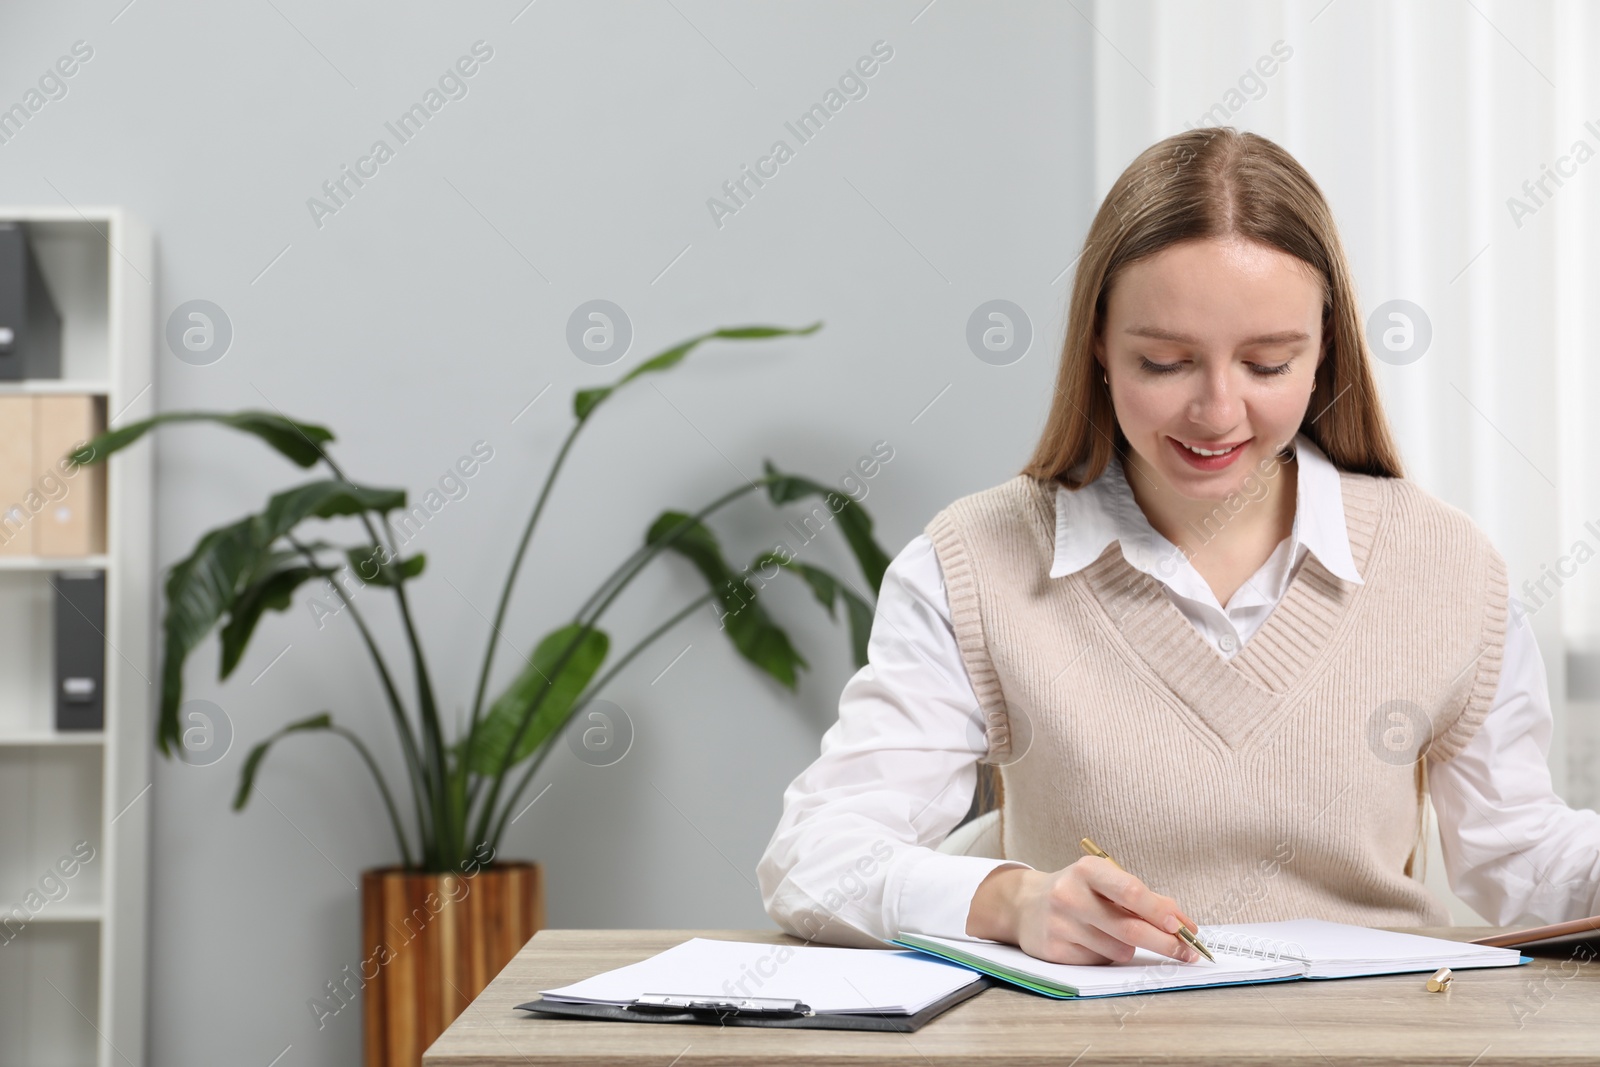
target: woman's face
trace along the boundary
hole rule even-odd
[[[1240,490],[1253,470],[1261,470],[1295,436],[1310,402],[1315,370],[1322,351],[1322,288],[1314,270],[1293,256],[1242,238],[1183,241],[1126,268],[1109,291],[1103,333],[1096,341],[1096,354],[1108,377],[1117,421],[1140,462],[1140,473],[1190,499],[1216,501]]]

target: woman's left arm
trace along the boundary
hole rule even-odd
[[[1506,633],[1502,671],[1493,704],[1472,740],[1451,760],[1429,765],[1430,794],[1438,818],[1442,850],[1450,886],[1463,900],[1494,925],[1561,922],[1600,914],[1600,812],[1571,808],[1553,791],[1548,763],[1552,718],[1543,662],[1531,627],[1512,611]]]

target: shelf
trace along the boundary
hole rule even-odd
[[[21,380],[0,381],[0,395],[27,395],[84,394],[106,396],[111,392],[111,384],[104,380],[40,379],[25,379]]]
[[[0,731],[0,747],[70,746],[99,745],[104,743],[105,735],[102,731],[85,731],[39,732],[7,734]]]
[[[0,813],[0,909],[36,894],[51,901],[0,946],[0,1067],[146,1067],[150,801],[134,803],[150,785],[154,662],[153,624],[158,578],[153,541],[154,449],[146,447],[125,452],[104,467],[106,548],[90,556],[0,556]],[[23,222],[61,320],[61,377],[0,382],[0,398],[17,407],[33,397],[88,395],[101,418],[139,418],[155,410],[153,347],[163,327],[155,318],[153,246],[149,227],[118,206],[0,206],[0,218]],[[55,571],[101,572],[106,584],[104,698],[105,731],[55,730]],[[73,857],[80,861],[70,876],[62,868]]]
[[[13,940],[0,949],[0,1048],[0,1065],[6,1067],[109,1064],[124,1067],[124,1059],[100,1052],[106,1041],[96,1038],[107,1030],[102,1011],[97,966],[104,927],[87,924],[32,922]],[[125,1040],[119,1047],[130,1048]]]
[[[48,906],[38,913],[30,917],[28,921],[30,925],[36,923],[98,923],[104,920],[104,910],[99,904],[63,904]]]
[[[0,571],[33,572],[45,572],[63,570],[107,569],[109,559],[107,555],[48,557],[33,556],[0,556]]]

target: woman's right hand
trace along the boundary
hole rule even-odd
[[[1173,898],[1153,892],[1138,878],[1103,858],[1087,855],[1060,871],[1048,872],[1019,867],[995,868],[980,885],[970,907],[967,935],[1016,944],[1034,958],[1065,964],[1099,964],[1130,961],[1137,946],[1186,963],[1203,958],[1175,935],[1180,923],[1197,932],[1198,925],[1179,909]]]

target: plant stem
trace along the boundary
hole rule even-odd
[[[369,751],[359,737],[347,729],[335,725],[330,727],[332,731],[342,736],[353,745],[370,770],[377,784],[390,817],[400,849],[404,866],[410,869],[413,865],[396,807],[383,775]]]
[[[460,830],[453,816],[449,781],[445,763],[445,747],[430,678],[401,580],[396,580],[395,588],[402,618],[411,650],[419,697],[419,713],[427,734],[427,754],[433,770],[437,791],[435,798],[438,861],[454,865],[460,846]]]
[[[564,729],[610,680],[641,652],[659,637],[715,596],[715,590],[710,590],[693,601],[650,633],[597,680],[593,682],[575,702],[567,717],[552,733],[533,760],[507,800],[490,838],[491,847],[498,849],[498,843],[505,830],[510,813],[531,782],[538,768]]]
[[[550,673],[557,677],[605,610],[626,585],[654,556],[674,543],[704,517],[742,495],[774,480],[776,476],[769,475],[731,490],[679,524],[660,540],[637,549],[580,609],[572,623],[582,623],[582,627],[557,660]],[[544,698],[554,686],[545,686],[530,702],[493,778],[489,793],[479,814],[478,832],[474,836],[479,841],[484,841],[507,773],[517,749]],[[594,609],[590,619],[584,623],[583,615],[603,593],[604,597]]]
[[[459,842],[455,840],[454,823],[450,813],[451,801],[449,783],[445,766],[445,747],[432,687],[424,656],[411,614],[402,578],[397,577],[393,585],[409,645],[417,690],[420,720],[424,741],[424,752],[429,773],[433,780],[432,800],[437,858],[442,863],[446,857],[454,858]],[[383,540],[374,527],[369,514],[363,509],[358,516],[376,547],[381,547]],[[323,461],[342,481],[349,482],[348,477],[325,450],[320,450]],[[399,554],[391,532],[389,540],[390,550],[398,562]]]
[[[445,744],[434,692],[420,639],[415,628],[404,586],[404,579],[397,568],[394,588],[412,656],[419,695],[419,716],[431,738],[427,747],[438,789],[435,807],[439,810],[437,828],[437,867],[442,870],[453,867],[461,852],[466,813],[459,803],[447,764]],[[398,564],[400,557],[399,548],[391,527],[384,521],[383,528],[388,537],[390,552]],[[376,545],[379,541],[365,512],[361,516]]]
[[[429,830],[423,799],[431,795],[404,706],[385,661],[362,616],[350,597],[337,582],[330,579],[337,596],[349,610],[365,645],[375,665],[390,705],[410,776],[417,813],[420,846],[423,860],[427,862],[431,840],[437,839]],[[290,535],[286,538],[316,569],[323,569],[310,548]]]
[[[473,701],[462,753],[463,778],[471,762],[477,729],[493,660],[511,595],[526,551],[557,474],[578,433],[588,421],[584,418],[575,423],[563,443],[548,473],[533,510],[526,524],[509,569],[494,616]],[[475,782],[466,798],[464,808],[469,810],[479,791]]]
[[[659,365],[658,361],[674,352],[680,359],[704,341],[717,337],[733,338],[755,336],[750,331],[717,329],[698,335],[644,362],[605,390],[605,395],[577,416],[577,422],[569,432],[553,463],[513,558],[491,629],[472,707],[461,761],[463,781],[467,775],[476,740],[476,729],[481,714],[495,650],[513,587],[536,524],[555,479],[575,438],[601,404],[639,374]],[[480,778],[465,793],[464,812],[469,813],[479,793]],[[821,326],[820,321],[810,327],[796,331],[781,330],[760,336],[773,336],[783,333],[809,334]]]
[[[494,646],[498,645],[502,622],[506,621],[506,610],[510,605],[510,593],[517,582],[517,574],[522,568],[522,559],[528,550],[528,542],[533,541],[533,530],[544,507],[544,502],[550,495],[550,486],[555,485],[555,478],[581,429],[590,421],[586,418],[578,421],[568,433],[550,468],[528,521],[522,532],[522,541],[517,541],[517,550],[510,558],[510,569],[490,626],[490,640],[487,648],[483,649],[483,669],[478,671],[478,688],[472,699],[472,717],[467,723],[467,742],[464,763],[472,758],[472,742],[480,713],[483,709],[483,696],[490,682],[490,668],[494,663]]]

